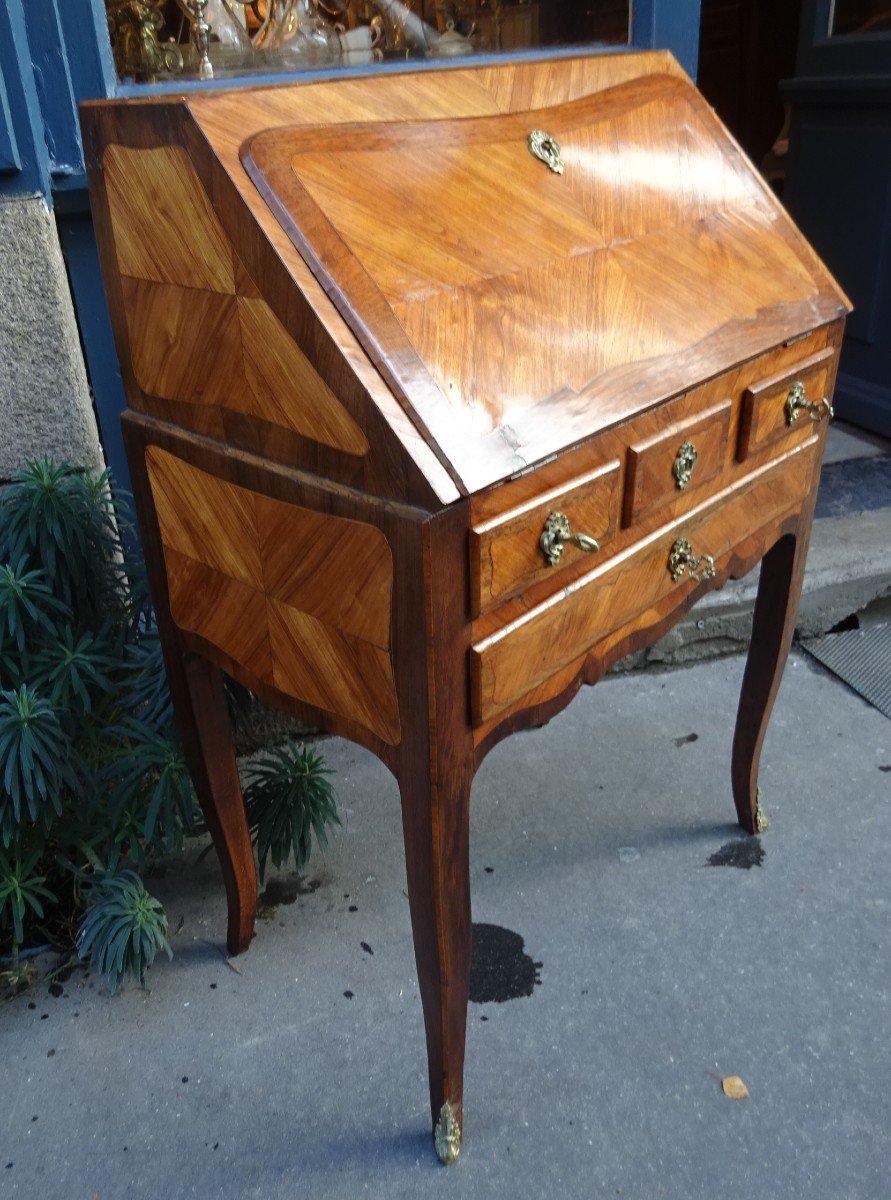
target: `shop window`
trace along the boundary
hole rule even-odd
[[[830,12],[830,35],[835,37],[854,34],[865,35],[891,31],[891,4],[886,0],[833,0]]]
[[[178,77],[213,77],[355,66],[402,59],[443,59],[543,47],[629,43],[632,0],[391,0],[198,0],[106,0],[109,30],[120,80],[146,82]]]

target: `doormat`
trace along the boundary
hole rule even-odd
[[[891,623],[883,623],[865,628],[846,630],[801,642],[804,649],[887,717],[891,720]]]
[[[824,465],[821,475],[815,517],[839,517],[891,506],[891,452],[876,457],[842,461]]]

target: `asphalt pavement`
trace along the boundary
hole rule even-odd
[[[171,915],[175,959],[156,963],[145,991],[131,985],[114,997],[81,969],[0,1006],[0,1046],[5,1100],[0,1113],[0,1196],[5,1200],[176,1200],[184,1196],[297,1200],[556,1197],[694,1200],[887,1200],[891,1193],[891,953],[891,723],[797,651],[789,663],[764,752],[761,783],[770,827],[759,839],[746,839],[735,825],[729,782],[729,744],[744,659],[728,658],[665,672],[614,676],[583,692],[549,727],[511,737],[488,756],[473,789],[472,874],[477,953],[468,1023],[464,1150],[455,1167],[438,1165],[429,1135],[422,1018],[412,954],[396,785],[371,754],[336,739],[324,743],[346,824],[301,880],[282,872],[265,895],[251,951],[230,964],[224,952],[225,902],[213,855],[196,864],[200,845],[149,882]],[[749,1097],[731,1100],[721,1082],[741,1078]]]

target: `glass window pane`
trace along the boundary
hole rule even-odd
[[[830,18],[830,35],[835,36],[853,34],[864,34],[888,32],[891,28],[891,4],[886,0],[834,0]]]
[[[208,61],[214,76],[357,65],[402,59],[438,59],[542,47],[629,43],[632,0],[320,0],[105,0],[112,45],[120,78],[141,81],[208,74]],[[198,8],[206,31],[206,57],[198,51]]]

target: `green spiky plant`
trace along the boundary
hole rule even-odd
[[[303,869],[311,856],[313,832],[322,851],[327,847],[327,832],[330,826],[340,825],[333,788],[327,777],[333,773],[326,769],[321,755],[309,748],[299,747],[290,742],[284,746],[268,751],[252,764],[251,775],[245,794],[249,826],[256,845],[260,879],[265,880],[266,861],[270,855],[275,868],[283,867],[292,856],[298,871]]]
[[[159,950],[164,950],[172,958],[172,950],[167,938],[168,920],[160,902],[147,892],[139,875],[134,870],[125,870],[101,881],[95,886],[89,907],[77,935],[77,948],[82,958],[90,955],[113,994],[125,974],[135,978],[143,985],[147,970]]]
[[[158,950],[170,951],[165,910],[146,890],[140,875],[155,856],[181,850],[186,836],[201,830],[188,771],[175,727],[159,643],[139,557],[133,554],[129,508],[106,472],[98,475],[46,460],[29,463],[0,497],[0,943],[8,952],[7,982],[21,980],[17,956],[29,936],[45,943],[47,922],[58,930],[60,916],[85,905],[76,942],[80,955],[91,958],[114,992],[125,976],[142,981]],[[327,828],[339,823],[332,790],[319,755],[290,744],[257,763],[248,793],[262,874],[268,854],[278,867],[293,857],[298,870],[306,866],[313,834],[324,848]]]

